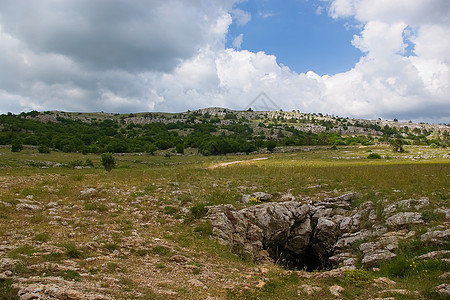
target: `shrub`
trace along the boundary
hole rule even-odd
[[[11,152],[19,152],[23,150],[23,146],[21,141],[17,140],[16,140],[12,142],[11,148]]]
[[[176,213],[179,210],[175,207],[171,206],[165,206],[164,209],[164,213],[167,214],[171,215]]]
[[[180,143],[176,145],[176,152],[182,154],[184,153],[184,145]]]
[[[50,241],[49,240],[50,238],[48,233],[39,233],[41,234],[36,234],[34,238],[35,241],[44,242]]]
[[[267,142],[267,149],[268,151],[273,152],[273,151],[277,145],[276,141],[274,140],[270,140],[268,141]]]
[[[213,227],[211,221],[208,220],[208,221],[198,226],[194,229],[194,232],[206,235],[212,235],[213,231]]]
[[[381,159],[382,157],[377,153],[371,153],[366,157],[369,159]]]
[[[94,167],[94,164],[91,159],[88,158],[88,160],[87,158],[84,164],[84,166],[90,167]]]
[[[77,272],[72,270],[68,270],[64,272],[63,277],[63,278],[67,280],[80,281],[81,277],[81,275]]]
[[[83,162],[80,160],[76,160],[74,161],[70,161],[67,165],[69,168],[73,168],[78,167],[83,165]]]
[[[207,208],[205,203],[198,203],[191,207],[191,212],[193,216],[193,217],[198,219],[201,218],[207,214],[208,208]]]
[[[0,279],[0,299],[19,299],[17,295],[18,291],[18,289],[13,287],[13,280],[11,279]]]
[[[65,244],[66,251],[66,255],[70,258],[82,258],[83,256],[82,252],[77,249],[75,245],[71,244],[67,244],[66,246]]]
[[[360,269],[357,269],[353,270],[346,270],[344,271],[345,277],[345,281],[346,281],[350,284],[358,287],[369,282],[370,282],[371,278],[370,273],[367,271]]]
[[[51,152],[50,148],[49,147],[44,145],[40,145],[38,148],[38,152],[40,153],[47,154]]]
[[[163,256],[168,256],[170,253],[170,249],[163,246],[156,246],[152,249],[152,253],[155,254],[157,254]]]
[[[102,165],[104,166],[105,170],[109,172],[112,171],[113,168],[115,168],[116,162],[115,158],[114,158],[112,153],[103,153],[101,157]]]

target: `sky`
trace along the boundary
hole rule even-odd
[[[208,107],[222,107],[239,110],[246,109],[251,104],[258,108],[258,94],[267,97],[274,108],[312,113],[318,112],[347,117],[374,119],[380,118],[419,122],[450,123],[450,0],[222,0],[218,1],[202,0],[39,0],[0,0],[0,113],[55,110],[86,112],[98,111],[122,113],[160,111],[179,112]]]

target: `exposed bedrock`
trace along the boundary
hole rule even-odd
[[[272,260],[292,269],[303,269],[312,270],[346,266],[355,266],[359,258],[363,266],[370,267],[385,259],[395,257],[395,251],[400,240],[413,238],[420,239],[414,231],[407,230],[410,225],[425,223],[419,210],[429,205],[429,198],[403,200],[391,205],[380,211],[371,201],[364,202],[359,208],[352,208],[351,201],[359,195],[350,193],[339,197],[326,199],[320,202],[308,202],[294,201],[265,203],[243,209],[237,210],[231,205],[220,205],[210,207],[205,218],[211,221],[213,228],[213,235],[221,243],[229,246],[234,253],[256,260]],[[434,235],[431,230],[426,237]]]

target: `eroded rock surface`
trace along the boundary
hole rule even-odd
[[[408,230],[409,226],[425,223],[419,210],[429,206],[428,198],[403,200],[388,206],[380,213],[371,201],[364,202],[359,208],[352,208],[351,202],[357,195],[350,193],[339,197],[326,199],[320,202],[309,202],[293,201],[265,203],[240,210],[236,210],[232,205],[222,205],[210,207],[206,218],[212,222],[214,235],[221,243],[229,246],[235,253],[258,260],[272,259],[292,268],[318,269],[344,267],[354,267],[360,258],[364,267],[372,267],[385,260],[394,258],[399,241],[414,238],[439,243],[444,241],[450,236],[450,229],[429,231],[421,236],[416,236],[416,232]]]

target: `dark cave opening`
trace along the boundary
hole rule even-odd
[[[328,258],[320,255],[310,246],[307,247],[302,254],[299,254],[289,250],[280,245],[274,244],[275,245],[270,245],[267,249],[271,258],[278,264],[289,270],[304,270],[310,272],[321,270],[326,270],[331,269],[332,265]]]

